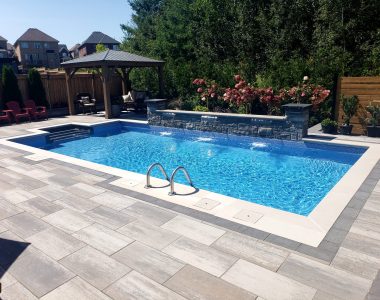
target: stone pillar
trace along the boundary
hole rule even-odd
[[[145,100],[145,102],[147,105],[147,111],[148,123],[150,123],[154,121],[156,122],[158,120],[155,120],[157,116],[156,111],[159,110],[165,110],[167,107],[167,99],[147,99],[149,100]]]
[[[302,129],[302,137],[303,137],[307,136],[308,132],[308,126],[310,110],[312,105],[310,104],[287,104],[282,106],[284,108],[285,112],[285,116],[287,117],[287,121],[288,121],[298,129]]]

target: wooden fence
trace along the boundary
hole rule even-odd
[[[49,108],[58,108],[67,107],[67,97],[65,77],[65,73],[59,72],[61,73],[45,74],[47,73],[41,74],[42,81],[45,88],[47,99],[49,104]],[[94,96],[99,102],[103,102],[103,92],[102,83],[99,75],[95,75],[86,73],[76,73],[71,81],[72,87],[73,95],[83,92],[87,92]],[[122,89],[121,78],[116,75],[111,79],[111,97],[122,95]],[[28,92],[27,75],[17,75],[19,87],[21,91],[24,100],[29,99]],[[0,86],[0,97],[1,95],[1,84]]]
[[[356,95],[359,99],[359,108],[356,116],[353,117],[352,121],[354,134],[366,134],[366,122],[367,114],[365,108],[371,102],[380,104],[380,77],[342,77],[338,79],[337,90],[337,95],[335,111],[336,119],[341,125],[343,121],[343,113],[342,109],[341,96],[351,96]]]

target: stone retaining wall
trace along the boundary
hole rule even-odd
[[[148,121],[150,125],[162,126],[223,133],[282,139],[293,140],[299,140],[306,136],[308,127],[310,105],[304,104],[288,104],[283,106],[285,111],[285,116],[248,115],[219,113],[201,112],[174,110],[166,110],[166,100],[162,99],[154,99],[146,101],[148,110]]]

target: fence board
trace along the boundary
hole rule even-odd
[[[343,113],[341,99],[340,99],[342,95],[347,96],[351,96],[356,95],[359,99],[359,108],[356,116],[353,117],[351,121],[352,125],[354,125],[353,130],[353,134],[366,134],[366,125],[365,120],[368,116],[365,107],[369,105],[372,102],[380,103],[380,77],[378,76],[376,77],[343,77],[338,79],[337,89],[336,110],[336,119],[340,125],[343,123]]]
[[[65,78],[64,73],[57,73],[50,74],[40,74],[50,108],[60,108],[67,107],[67,98]],[[78,93],[85,92],[92,94],[100,103],[103,102],[103,91],[101,79],[98,74],[78,73],[72,77],[72,90],[74,96]],[[29,99],[29,95],[27,79],[27,75],[22,74],[18,75],[18,84],[24,101],[25,100]],[[122,92],[121,78],[116,75],[112,77],[110,89],[111,96],[120,96]],[[0,83],[0,98],[2,91]],[[4,99],[4,101],[9,101],[12,99]],[[94,85],[92,85],[92,80],[94,80]]]

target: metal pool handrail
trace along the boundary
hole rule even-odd
[[[157,166],[161,171],[161,172],[164,176],[167,181],[169,181],[169,178],[165,170],[161,164],[157,162],[149,166],[146,176],[146,183],[145,188],[147,188],[147,189],[152,187],[150,183],[150,176],[153,169],[153,168]]]
[[[183,166],[178,166],[173,172],[170,178],[170,190],[169,195],[171,196],[176,194],[174,190],[174,178],[176,174],[179,170],[182,170],[187,180],[190,185],[190,186],[194,187],[193,183],[190,177],[188,172],[187,171]]]

